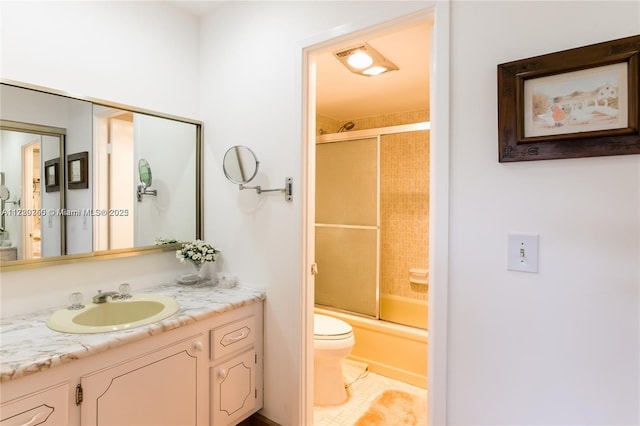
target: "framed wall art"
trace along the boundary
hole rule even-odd
[[[55,192],[59,191],[60,187],[60,158],[56,158],[49,160],[45,161],[45,170],[44,174],[45,186],[45,192]]]
[[[67,171],[68,189],[79,189],[88,188],[88,152],[85,151],[67,156]]]
[[[511,62],[498,65],[498,122],[499,162],[505,162],[631,154],[640,154],[639,118],[640,114],[639,85],[640,35],[625,38]]]

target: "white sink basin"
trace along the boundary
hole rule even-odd
[[[49,328],[56,331],[76,334],[99,333],[130,329],[159,321],[172,315],[180,308],[174,298],[168,296],[151,294],[135,294],[132,298],[124,300],[120,299],[109,299],[104,303],[97,304],[89,302],[85,304],[84,308],[77,310],[64,309],[54,312],[47,322]]]

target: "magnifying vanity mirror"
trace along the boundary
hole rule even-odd
[[[54,90],[17,82],[3,80],[0,85],[0,168],[7,194],[6,200],[2,199],[2,227],[11,237],[11,246],[17,254],[15,261],[0,261],[0,270],[24,269],[74,260],[90,260],[100,256],[117,257],[171,250],[175,247],[157,242],[170,240],[185,241],[202,238],[201,131],[202,123],[196,120],[140,109],[102,100],[73,96]],[[145,202],[143,195],[158,195],[158,202]],[[152,181],[151,164],[154,174]]]
[[[268,192],[284,192],[286,201],[293,201],[292,190],[293,179],[290,177],[285,178],[285,184],[284,188],[270,189],[263,189],[260,185],[254,186],[246,186],[246,184],[254,179],[258,172],[259,162],[254,152],[249,147],[239,145],[230,147],[226,152],[223,159],[223,170],[227,179],[233,183],[238,184],[240,190],[249,189],[255,189],[257,194]]]
[[[9,200],[10,196],[10,192],[6,186],[4,185],[0,185],[0,200],[5,201]]]
[[[223,161],[223,171],[228,180],[234,183],[242,185],[247,183],[254,179],[258,172],[259,162],[254,153],[250,148],[243,146],[234,146],[226,151]]]
[[[140,184],[137,189],[137,196],[138,202],[142,202],[142,195],[148,195],[157,196],[157,190],[150,190],[149,188],[152,184],[152,174],[150,165],[146,159],[140,159],[138,163],[138,169]]]

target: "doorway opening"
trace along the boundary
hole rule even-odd
[[[133,213],[135,210],[134,196],[131,188],[135,188],[136,182],[134,174],[134,114],[129,111],[100,106],[94,107],[95,131],[94,161],[97,185],[94,194],[94,204],[96,208],[106,210],[117,209]],[[135,247],[134,232],[135,219],[134,214],[128,215],[107,215],[94,218],[94,250],[110,250]]]
[[[384,276],[390,270],[388,266],[381,266],[381,259],[394,256],[395,248],[384,244],[380,194],[381,146],[387,132],[400,134],[414,131],[401,128],[405,126],[424,125],[427,155],[417,162],[428,175],[406,185],[404,189],[419,188],[428,190],[423,197],[427,205],[420,219],[425,228],[421,242],[410,242],[411,247],[422,246],[423,252],[398,268],[405,271],[400,273],[400,290],[420,292],[427,304],[430,292],[428,281],[433,242],[431,236],[432,219],[430,215],[432,198],[430,173],[433,162],[430,131],[431,73],[432,65],[430,55],[435,14],[431,10],[359,33],[332,40],[307,51],[309,92],[307,124],[306,167],[308,196],[305,203],[307,224],[305,247],[309,270],[306,303],[307,312],[326,311],[318,306],[318,293],[325,292],[328,299],[343,299],[330,290],[317,287],[323,274],[333,286],[343,287],[341,283],[332,282],[354,272],[352,265],[347,264],[343,272],[329,271],[320,264],[323,252],[331,257],[335,247],[345,247],[351,243],[329,242],[326,249],[320,246],[330,240],[329,234],[372,234],[363,239],[371,241],[365,250],[354,249],[358,255],[367,254],[359,266],[365,265],[364,281],[373,281],[373,288],[363,302],[367,307],[366,317],[372,317],[373,322],[390,323],[380,319],[383,309],[380,303]],[[361,224],[324,221],[318,185],[322,178],[320,144],[340,144],[345,147],[353,141],[362,142],[371,138],[376,148],[372,157],[376,163],[370,182],[374,182],[373,223]],[[375,77],[366,77],[350,73],[334,58],[334,53],[359,42],[366,42],[391,60],[400,69]],[[426,388],[427,348],[426,344],[427,312],[418,315],[425,323],[411,326],[425,337],[424,355],[416,357],[425,370],[422,382]],[[307,339],[306,366],[313,365],[313,316],[307,313]],[[354,172],[360,165],[359,160],[346,160],[345,175],[335,186],[348,185],[354,181],[353,176],[349,177],[349,170],[360,177],[363,172]],[[395,141],[394,145],[408,147],[408,157],[414,160],[419,157],[414,145]],[[339,318],[347,310],[342,306],[331,306],[336,300],[329,302],[329,315],[333,310]],[[402,37],[412,33],[417,34],[418,42],[401,42]],[[334,77],[338,74],[325,73],[325,68],[344,73],[344,81]],[[400,77],[407,86],[394,85],[394,77]],[[373,350],[381,353],[390,352],[387,345]],[[409,62],[418,59],[423,61],[421,65],[408,66]],[[389,203],[395,207],[401,206],[400,197]],[[357,330],[354,326],[355,341],[354,351],[358,345]],[[337,256],[338,264],[349,254]],[[392,323],[391,329],[398,330],[403,327]],[[405,319],[394,319],[390,322],[404,323]],[[358,294],[360,289],[352,287],[351,292]],[[395,215],[404,216],[402,207]],[[354,161],[358,161],[358,167],[349,167]],[[356,311],[355,316],[363,318],[363,314]],[[407,60],[402,59],[402,53],[407,54]],[[334,178],[330,169],[326,174]],[[355,238],[358,243],[363,243],[362,239]],[[391,334],[404,334],[402,330]],[[313,386],[307,385],[307,393]],[[308,380],[313,384],[312,374]],[[407,78],[411,73],[415,79]],[[410,206],[403,211],[413,210]]]
[[[27,211],[39,211],[41,207],[41,199],[40,186],[41,182],[40,151],[41,148],[40,135],[32,135],[34,140],[22,146],[23,181],[22,186],[22,196],[23,208]],[[41,222],[42,215],[26,215],[23,219],[23,231],[22,235],[23,243],[23,259],[39,259],[41,256]]]

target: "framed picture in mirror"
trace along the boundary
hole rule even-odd
[[[60,190],[59,183],[59,171],[60,157],[53,159],[45,161],[45,173],[44,177],[45,181],[45,189],[47,193],[52,192],[56,192]]]
[[[88,188],[88,151],[72,154],[67,156],[67,165],[68,189],[81,189]]]

